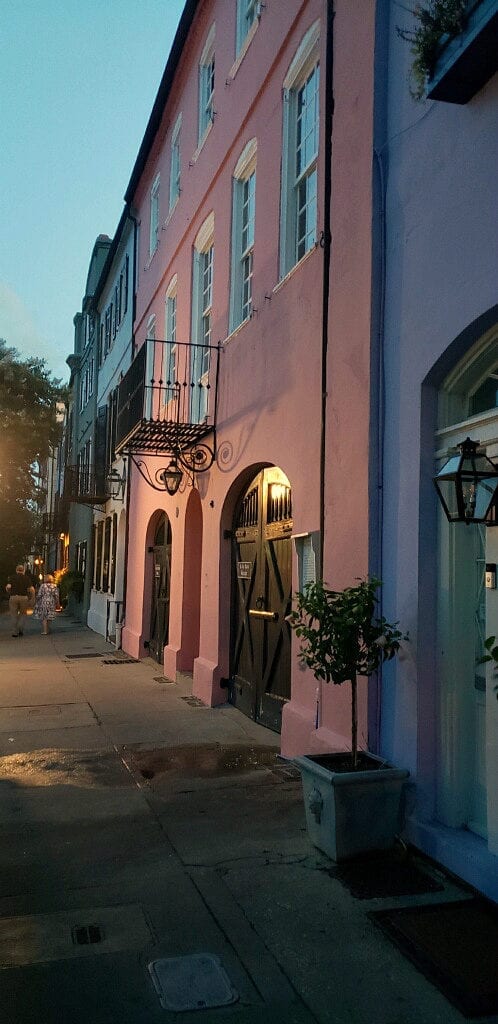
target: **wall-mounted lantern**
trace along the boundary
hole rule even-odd
[[[107,476],[107,483],[109,490],[110,497],[114,499],[124,500],[124,493],[126,482],[126,470],[124,466],[122,475],[115,469],[110,470]]]
[[[151,470],[144,458],[139,457],[138,453],[128,452],[131,461],[147,484],[158,491],[166,491],[170,496],[174,496],[180,488],[185,476],[193,483],[196,474],[205,472],[211,468],[215,457],[215,450],[207,445],[197,442],[188,449],[182,449],[178,446],[172,446],[168,455],[171,461],[165,466]],[[144,453],[156,458],[159,457],[159,453]]]
[[[161,476],[168,494],[172,496],[176,494],[182,480],[183,474],[175,458],[173,458],[165,469],[161,471]]]
[[[485,454],[477,452],[480,442],[474,441],[467,437],[465,441],[458,445],[461,454],[452,456],[434,478],[434,483],[444,510],[449,522],[463,522],[469,525],[473,523],[485,523],[498,490],[498,468]]]

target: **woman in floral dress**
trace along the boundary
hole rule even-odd
[[[49,574],[45,576],[43,582],[40,586],[36,597],[34,611],[34,616],[42,621],[42,635],[48,635],[50,631],[49,628],[49,623],[55,616],[56,610],[60,602],[58,589],[54,582],[53,576]]]

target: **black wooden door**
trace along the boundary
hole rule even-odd
[[[233,530],[233,559],[231,654],[231,701],[251,718],[276,731],[280,731],[283,704],[290,698],[290,628],[285,619],[291,608],[292,584],[291,533],[292,527],[291,491],[287,480],[278,469],[268,469],[260,473],[243,495],[239,504]]]
[[[153,554],[153,566],[150,637],[149,648],[151,656],[159,662],[162,662],[164,648],[168,642],[170,594],[171,538],[171,528],[168,517],[164,515],[159,522],[154,539]]]

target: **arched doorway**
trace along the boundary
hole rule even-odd
[[[149,645],[150,655],[162,664],[164,648],[168,642],[170,597],[171,555],[171,525],[166,514],[162,513],[156,527],[153,545],[153,565],[151,603],[150,636]]]
[[[492,572],[498,563],[497,509],[488,525],[449,524],[440,512],[438,535],[439,584],[438,589],[439,711],[439,740],[438,817],[449,827],[463,827],[486,840],[490,833],[489,809],[495,803],[494,756],[498,742],[492,672],[478,662],[484,651],[484,639],[489,635],[498,635],[498,594]],[[439,422],[436,437],[436,459],[440,465],[467,436],[479,441],[494,462],[498,456],[498,333],[495,329],[472,349],[444,381],[439,394]]]
[[[236,507],[232,533],[232,567],[230,700],[244,713],[258,722],[276,731],[280,731],[283,704],[290,698],[290,630],[286,617],[290,611],[292,594],[292,496],[289,481],[278,468],[261,470],[241,495]]]

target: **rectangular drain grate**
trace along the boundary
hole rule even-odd
[[[100,658],[104,657],[103,652],[93,652],[91,653],[84,653],[68,654],[64,655],[65,658],[73,660],[75,659]]]
[[[201,708],[207,708],[208,706],[198,698],[193,696],[183,696],[179,698],[192,707]]]
[[[89,925],[74,927],[71,932],[74,945],[87,945],[99,943],[103,940],[104,936],[102,929],[99,925],[91,924]]]
[[[102,664],[109,665],[137,664],[138,664],[137,660],[133,658],[112,658],[108,659],[103,659]]]

